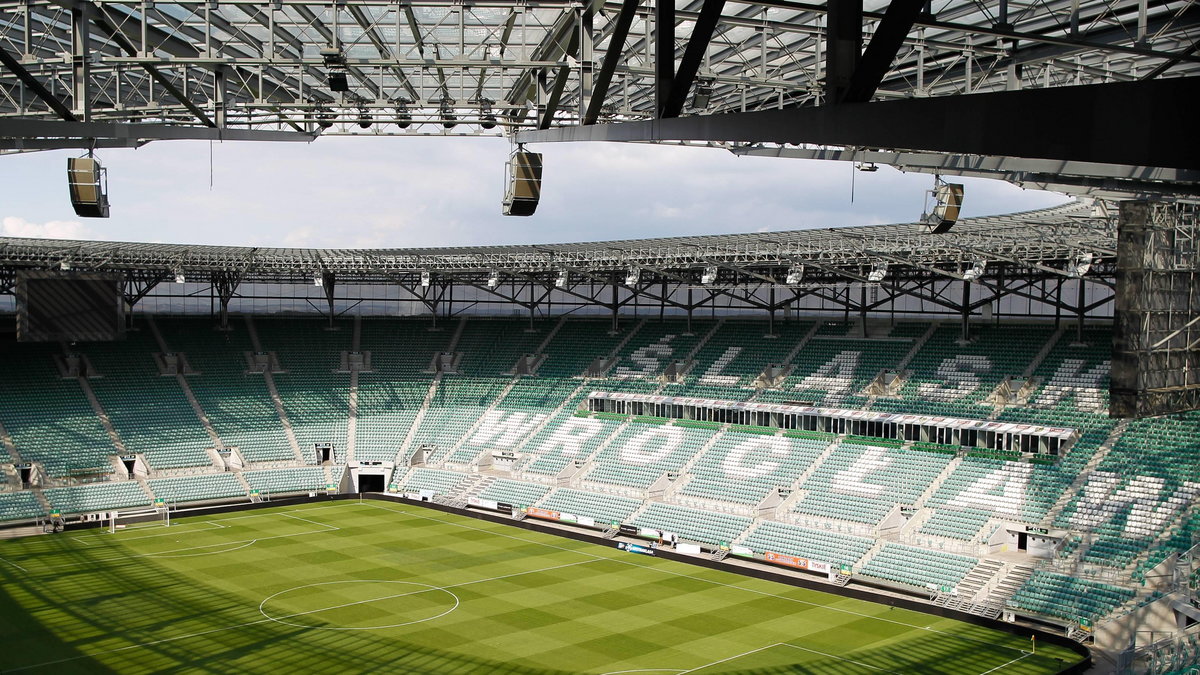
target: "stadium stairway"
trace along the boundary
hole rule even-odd
[[[272,374],[269,369],[263,372],[264,381],[281,423],[283,430],[297,462],[303,464],[305,460],[295,433],[288,416]],[[255,351],[260,353],[265,351],[259,338],[256,326],[251,316],[247,315],[245,319],[248,333]]]
[[[186,399],[191,406],[205,431],[213,442],[215,450],[220,450],[226,447],[193,392],[184,374],[176,373],[175,378]],[[152,316],[146,316],[146,324],[163,354],[175,352],[164,338],[156,322]],[[210,452],[209,457],[215,467],[222,466],[218,454]]]
[[[400,446],[403,457],[411,457],[418,448],[411,447],[425,418],[428,414],[443,378],[443,374],[440,370],[434,375],[422,404],[409,428],[407,433]],[[457,323],[453,334],[444,351],[448,353],[454,353],[467,323],[467,317],[462,317]]]
[[[922,508],[963,461],[961,456],[955,456],[947,465],[924,492],[915,500],[913,506],[917,508]],[[905,448],[911,448],[911,444],[906,444]]]
[[[498,406],[519,382],[521,378],[515,375],[492,400],[491,405],[487,407],[483,411],[442,457],[441,465],[446,466],[466,467],[473,464],[483,450],[477,449],[473,455],[467,456],[462,451],[463,446],[480,428],[488,418],[488,413],[496,410]]]
[[[903,374],[906,368],[918,354],[929,340],[937,331],[941,325],[941,321],[932,321],[927,328],[914,342],[909,351],[890,369],[896,373]],[[862,410],[871,410],[878,397],[879,396],[873,394],[868,397],[861,407]],[[900,383],[901,388],[904,383]]]
[[[1042,525],[1049,526],[1057,520],[1072,501],[1079,493],[1097,468],[1108,456],[1119,440],[1121,436],[1128,427],[1130,420],[1122,419],[1114,426],[1105,440],[1051,507],[1042,520]]]
[[[346,462],[354,461],[356,457],[358,414],[358,397],[359,373],[357,369],[352,369],[349,374],[348,397],[348,412],[345,457]],[[356,353],[361,351],[362,315],[354,315],[351,350]]]
[[[83,392],[93,409],[102,426],[119,454],[128,454],[128,451],[119,436],[109,417],[85,377],[78,377],[78,382]]]

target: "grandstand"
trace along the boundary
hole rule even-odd
[[[1175,572],[1199,542],[1200,418],[1194,413],[1122,422],[1107,416],[1111,327],[1106,320],[1033,315],[944,317],[907,308],[898,319],[817,311],[764,319],[736,312],[694,320],[680,314],[516,317],[485,312],[405,317],[236,314],[228,319],[134,312],[124,341],[55,346],[3,341],[9,386],[0,389],[4,474],[0,519],[13,528],[95,519],[114,512],[197,509],[357,491],[569,527],[604,538],[655,543],[708,560],[788,572],[810,582],[898,596],[995,621],[1050,629],[1099,646],[1135,618],[1186,596]]]

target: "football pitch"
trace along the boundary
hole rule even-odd
[[[340,501],[175,519],[170,526],[148,522],[116,531],[84,530],[0,543],[0,636],[0,671],[7,673],[310,673],[643,673],[647,675],[802,672],[847,675],[882,673],[1024,674],[1053,673],[1080,660],[1066,648],[1040,643],[1033,654],[1029,638],[947,619],[619,550],[406,504],[378,501]]]

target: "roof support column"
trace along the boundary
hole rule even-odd
[[[90,71],[90,3],[81,3],[71,9],[72,38],[73,92],[72,105],[79,119],[85,122],[91,122]]]
[[[971,306],[971,282],[965,279],[960,282],[962,285],[962,297],[960,310],[961,312],[961,332],[960,339],[965,342],[970,339],[970,327],[969,323]]]
[[[655,116],[661,117],[668,104],[675,72],[675,48],[674,44],[675,14],[674,0],[656,0],[654,29],[655,51],[655,99],[656,103]]]
[[[825,99],[826,106],[840,102],[849,86],[862,54],[862,38],[863,26],[862,22],[863,4],[862,0],[828,0]]]
[[[228,315],[228,306],[240,283],[239,275],[227,272],[215,272],[212,276],[212,288],[216,293],[219,304],[218,319],[218,329],[224,331],[229,330]]]

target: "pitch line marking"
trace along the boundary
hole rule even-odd
[[[636,668],[633,670],[616,670],[608,671],[608,673],[602,673],[599,675],[623,675],[626,673],[686,673],[685,670],[678,668]]]
[[[928,627],[846,609],[812,602],[755,589],[664,569],[659,567],[642,564],[633,560],[624,560],[613,557],[597,556],[589,553],[544,542],[535,541],[516,536],[432,517],[406,510],[396,509],[373,503],[363,503],[372,507],[404,514],[413,517],[436,521],[466,529],[481,531],[516,540],[588,556],[594,559],[600,559],[660,572],[674,576],[688,578],[707,583],[739,590],[850,615],[871,619],[919,630],[924,630],[956,639],[990,646],[1020,653],[1025,653],[1019,648]],[[828,591],[820,591],[840,597]]]
[[[272,619],[264,618],[256,620],[220,627],[183,635],[163,638],[157,640],[83,654],[56,660],[5,669],[6,673],[26,671],[44,667],[51,666],[113,653],[118,653],[175,641],[184,640],[216,633],[272,622]],[[527,574],[530,574],[595,562],[595,560],[588,560],[554,566],[546,568],[515,573],[443,586],[438,589],[451,588]]]
[[[1033,655],[1033,652],[1025,652],[1023,655],[989,670],[983,672],[979,675],[986,675],[1000,670],[1010,665]]]
[[[885,669],[862,662],[813,649],[789,643],[779,643],[780,645],[813,653],[868,668],[874,670],[883,672],[894,673],[894,671],[889,671]]]
[[[33,572],[25,572],[36,575],[65,568],[73,568],[82,565],[91,565],[97,563],[105,563],[140,558],[171,558],[194,557],[202,555],[214,555],[244,548],[257,542],[281,538],[287,538],[340,530],[342,528],[301,518],[296,519],[322,526],[326,529],[282,535],[275,535],[251,539],[205,545],[186,547],[151,553],[121,555],[94,559],[84,562],[74,562],[61,565],[47,566],[40,566]],[[241,544],[237,548],[215,551],[187,554],[187,552],[213,548],[219,546],[227,546]],[[276,514],[260,514],[228,519],[229,520],[253,517],[287,516],[286,512]],[[156,536],[178,536],[171,533],[164,533]],[[141,539],[149,537],[136,537],[132,539]],[[185,555],[172,555],[181,552]]]
[[[708,663],[686,670],[680,671],[682,675],[723,663],[734,660],[756,653],[778,646],[783,643],[771,644],[718,660]]]
[[[27,569],[16,563],[10,561],[4,558],[0,558],[0,560],[22,571],[22,572],[29,573]]]
[[[177,536],[177,532],[166,532],[157,534],[121,537],[119,538],[122,542],[170,536]],[[86,545],[91,545],[91,540],[100,538],[111,537],[111,533],[104,534],[76,535],[71,537],[72,540],[78,541]],[[196,523],[189,523],[171,527],[177,527],[186,528],[190,525],[212,525],[211,521],[204,521]],[[215,527],[206,527],[198,530],[202,532],[227,527],[219,525]],[[133,528],[137,530],[149,529],[148,528]],[[125,531],[133,531],[127,527]],[[188,532],[196,531],[189,528]]]
[[[452,592],[435,586],[413,582],[393,580],[340,580],[342,581],[319,582],[285,589],[265,598],[259,605],[258,610],[266,618],[281,624],[300,628],[322,630],[375,630],[400,627],[438,619],[456,610],[461,602],[460,598]],[[306,624],[288,622],[287,619],[354,606],[395,599],[432,592],[439,591],[450,595],[454,600],[453,606],[439,614],[422,619],[380,626],[354,627],[315,626]],[[272,599],[290,591],[319,586],[345,583],[379,583],[404,584],[425,587],[421,590],[412,591],[352,602],[274,617],[267,614],[263,607]]]

